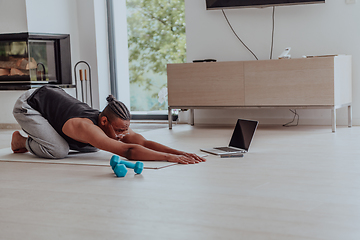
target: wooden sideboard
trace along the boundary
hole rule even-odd
[[[352,101],[352,57],[348,55],[337,55],[339,56],[317,57],[294,59],[285,59],[250,61],[218,62],[208,62],[173,64],[167,64],[169,119],[169,128],[172,128],[171,109],[191,109],[191,124],[194,125],[194,109],[203,108],[245,108],[280,107],[296,109],[301,108],[324,108],[331,109],[332,123],[332,132],[336,131],[336,109],[343,107],[348,107],[348,127],[352,125],[351,105]]]

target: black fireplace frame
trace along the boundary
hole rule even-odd
[[[50,40],[54,41],[55,53],[56,76],[56,80],[48,83],[36,83],[36,81],[30,81],[26,83],[2,83],[0,80],[0,90],[16,90],[29,89],[41,85],[48,85],[46,84],[56,85],[64,87],[76,87],[72,83],[72,72],[71,55],[70,36],[69,34],[39,33],[25,32],[20,33],[10,33],[0,34],[0,41],[24,41],[29,42],[29,40]]]

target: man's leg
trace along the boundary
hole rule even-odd
[[[42,115],[37,111],[30,107],[27,102],[28,97],[32,94],[33,90],[29,90],[20,97],[15,104],[13,112],[14,117],[28,136],[25,140],[25,148],[32,153],[38,157],[54,159],[59,158],[63,158],[67,156],[69,151],[69,146],[67,142],[62,138]],[[14,152],[25,152],[21,147],[21,141],[23,141],[20,134],[15,132],[13,135],[12,147]],[[20,149],[13,149],[17,147],[15,146],[20,146]]]

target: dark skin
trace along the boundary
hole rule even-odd
[[[106,116],[99,116],[99,117],[98,125],[94,125],[92,121],[86,118],[73,118],[68,120],[63,127],[63,133],[77,141],[90,144],[95,147],[102,150],[107,151],[126,158],[130,160],[139,160],[146,161],[146,160],[174,162],[184,164],[192,164],[205,161],[207,160],[194,154],[183,152],[146,139],[141,135],[130,129],[130,121],[117,118],[110,122]],[[11,146],[14,153],[19,153],[27,151],[25,147],[26,138],[20,135],[20,134],[17,130],[13,135]]]

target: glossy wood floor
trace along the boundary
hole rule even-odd
[[[125,178],[115,178],[110,167],[102,167],[0,162],[0,240],[22,239],[157,239],[230,239],[263,240],[267,239],[282,240],[316,239],[333,240],[360,240],[360,127],[338,127],[336,133],[331,133],[331,126],[319,127],[300,126],[288,128],[272,126],[266,127],[260,125],[249,152],[243,158],[221,159],[215,156],[207,156],[207,162],[194,165],[179,165],[159,170],[146,170],[140,175],[134,175],[130,170]],[[142,134],[148,138],[176,148],[201,154],[199,148],[227,145],[232,132],[231,128],[220,128],[194,127],[178,124],[171,130],[165,128],[146,131]],[[10,138],[12,131],[4,130],[0,132],[0,144],[2,148],[10,146]]]

